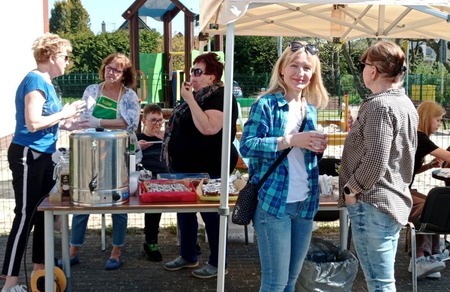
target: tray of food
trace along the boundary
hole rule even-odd
[[[191,181],[185,180],[146,180],[140,182],[140,201],[143,202],[195,202],[197,199],[197,193]]]
[[[199,184],[198,184],[196,188],[197,194],[200,200],[205,201],[220,201],[221,189],[221,179],[210,179],[208,180],[201,180]],[[239,191],[246,185],[246,181],[240,178],[236,178],[230,177],[229,184],[229,201],[236,201]]]

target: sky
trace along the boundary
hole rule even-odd
[[[120,27],[125,20],[122,16],[123,12],[134,3],[134,0],[81,0],[82,4],[89,14],[91,23],[91,30],[96,34],[100,33],[103,20],[106,25],[106,31],[110,32],[115,30]],[[173,21],[172,29],[174,35],[178,32],[184,33],[184,14],[180,11]],[[199,13],[199,4],[200,0],[181,0],[182,3],[188,8],[195,13]],[[155,28],[158,32],[163,33],[163,22],[156,21],[151,18],[148,18],[147,23],[151,28]],[[54,8],[54,3],[59,0],[48,0],[49,8],[49,18],[51,15],[51,9]]]

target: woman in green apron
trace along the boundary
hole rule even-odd
[[[113,53],[106,57],[103,61],[99,72],[100,78],[103,82],[99,84],[94,84],[87,87],[83,95],[83,100],[86,101],[87,107],[84,117],[89,121],[89,127],[94,128],[125,129],[134,135],[134,131],[137,129],[140,115],[140,107],[137,95],[132,88],[135,83],[135,72],[129,59],[124,54],[118,53]],[[121,249],[124,243],[127,226],[127,214],[112,214],[113,226],[113,247],[110,256],[105,265],[105,270],[114,270],[120,267],[122,263],[121,256]],[[72,222],[72,233],[70,247],[71,265],[78,264],[80,260],[78,254],[79,248],[84,244],[87,222],[90,215],[74,215]]]

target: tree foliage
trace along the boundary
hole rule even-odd
[[[235,39],[234,66],[234,72],[238,74],[241,73],[245,73],[251,75],[254,73],[270,72],[277,60],[277,37],[269,37],[255,36],[251,37],[247,36],[236,36]]]
[[[90,20],[88,12],[84,8],[80,0],[69,0],[67,1],[56,1],[52,10],[51,8],[51,17],[49,21],[50,31],[54,33],[64,35],[62,34],[88,33],[92,33],[90,29]]]

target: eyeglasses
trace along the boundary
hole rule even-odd
[[[153,124],[163,124],[164,122],[164,120],[162,119],[147,119],[145,120]]]
[[[372,66],[376,67],[376,66],[372,64],[367,62],[363,62],[361,61],[359,65],[359,71],[362,72],[363,72],[366,65]]]
[[[70,58],[68,55],[57,55],[57,57],[62,57],[65,62],[68,62]]]
[[[207,74],[200,68],[191,68],[191,72],[190,70],[191,75],[194,75],[195,77],[199,77],[203,74]]]
[[[293,41],[295,42],[291,42],[289,46],[292,52],[295,52],[304,47],[307,52],[312,55],[316,55],[319,51],[318,47],[316,45],[308,44],[305,45],[297,41]]]
[[[105,68],[105,70],[110,71],[114,74],[118,75],[123,73],[123,71],[116,68],[112,67],[108,65]]]

